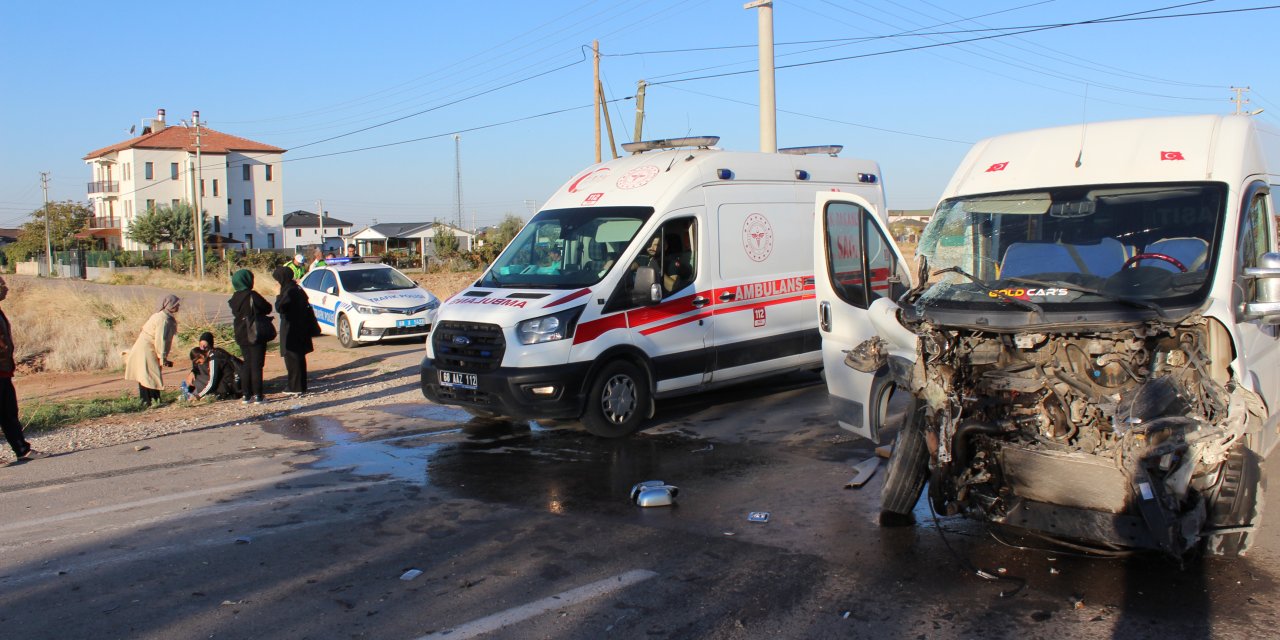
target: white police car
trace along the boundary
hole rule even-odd
[[[440,305],[439,299],[393,267],[380,264],[347,263],[343,262],[317,268],[308,273],[300,282],[315,312],[322,333],[336,336],[343,347],[354,347],[360,342],[373,342],[390,338],[425,338],[430,332]]]

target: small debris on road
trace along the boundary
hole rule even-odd
[[[402,581],[411,581],[421,575],[423,571],[416,569],[411,569],[406,571],[398,578]]]
[[[747,518],[749,522],[768,523],[770,516],[770,512],[749,512]]]
[[[233,601],[229,600],[222,601],[220,606],[233,606],[246,604],[248,602],[245,600],[237,600]]]
[[[875,473],[880,464],[880,458],[876,457],[871,457],[855,465],[854,468],[856,475],[845,484],[846,489],[860,488],[868,482]]]
[[[235,544],[248,544],[251,542],[251,538],[247,536],[244,536],[235,538]]]
[[[1049,571],[1051,575],[1059,575],[1060,571],[1054,567],[1050,567]]]
[[[693,453],[704,452],[709,452],[714,450],[714,444],[708,444],[707,446],[699,449],[689,450]]]
[[[631,501],[639,507],[648,507],[669,506],[675,503],[675,499],[679,491],[677,487],[665,483],[659,480],[638,483],[631,489]]]
[[[1070,599],[1073,609],[1078,610],[1084,609],[1085,606],[1083,600],[1082,596],[1073,594]]]
[[[844,611],[841,615],[842,619],[847,619],[851,616],[851,611]]]
[[[145,451],[150,449],[151,448],[147,445],[139,445],[134,447],[134,450],[137,452]]]

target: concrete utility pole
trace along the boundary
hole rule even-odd
[[[644,117],[644,107],[647,82],[643,80],[639,80],[637,84],[636,101],[636,109],[634,135],[633,141],[636,142],[642,141],[642,133]]]
[[[456,226],[461,228],[463,223],[462,186],[461,180],[460,157],[460,135],[454,135],[455,145],[455,199],[456,203],[455,222]]]
[[[195,130],[196,174],[198,185],[195,210],[193,216],[194,226],[194,236],[196,251],[196,267],[199,279],[203,279],[205,274],[204,255],[203,216],[203,207],[204,185],[202,175],[201,152],[201,124],[198,110],[193,110],[192,119]]]
[[[760,151],[773,154],[777,151],[776,104],[773,29],[773,0],[754,0],[744,5],[744,9],[758,9],[759,82],[760,86]]]
[[[1237,87],[1233,86],[1229,89],[1234,92],[1235,96],[1231,101],[1235,103],[1235,115],[1240,115],[1244,114],[1243,107],[1251,102],[1248,99],[1243,97],[1243,93],[1250,91],[1250,87]]]
[[[48,275],[54,277],[53,266],[53,260],[51,242],[50,214],[48,196],[48,192],[49,172],[41,172],[41,179],[44,196],[45,226],[45,238]]]
[[[593,52],[593,75],[594,113],[594,159],[595,163],[600,163],[602,158],[601,153],[601,124],[600,120],[601,102],[601,95],[599,90],[600,82],[600,71],[599,73],[600,60],[598,40],[593,40],[592,48]]]
[[[317,212],[319,229],[320,247],[322,254],[325,248],[324,228],[324,224],[323,220],[324,216],[324,211],[322,203],[322,199],[317,199]]]

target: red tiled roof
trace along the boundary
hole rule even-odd
[[[183,149],[195,153],[195,130],[177,126],[171,126],[156,132],[148,133],[135,138],[90,152],[83,158],[87,160],[130,148],[153,149]],[[243,151],[285,153],[284,149],[206,128],[201,131],[201,153],[224,154],[230,151]]]

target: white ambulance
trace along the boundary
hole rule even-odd
[[[811,209],[817,192],[832,191],[857,194],[883,212],[884,197],[876,162],[833,157],[840,147],[803,148],[774,154],[731,152],[712,147],[719,138],[705,137],[624,144],[633,155],[588,167],[555,192],[477,282],[443,303],[421,369],[421,390],[433,402],[460,406],[475,414],[528,418],[580,419],[593,434],[617,438],[637,430],[654,412],[654,400],[782,372],[822,367],[814,300]]]
[[[1119,548],[1146,548],[1180,556],[1204,543],[1210,554],[1240,554],[1257,535],[1264,484],[1261,461],[1280,441],[1280,256],[1277,250],[1274,186],[1280,183],[1280,133],[1245,116],[1208,115],[1092,123],[1002,135],[977,143],[958,168],[921,238],[918,256],[927,265],[905,296],[887,276],[896,253],[874,229],[850,221],[871,219],[874,205],[843,194],[820,194],[816,214],[817,290],[834,412],[844,427],[874,438],[883,418],[888,388],[910,391],[910,404],[885,478],[881,518],[886,525],[909,522],[925,483],[934,509],[1033,531],[1039,539],[1110,554]]]

